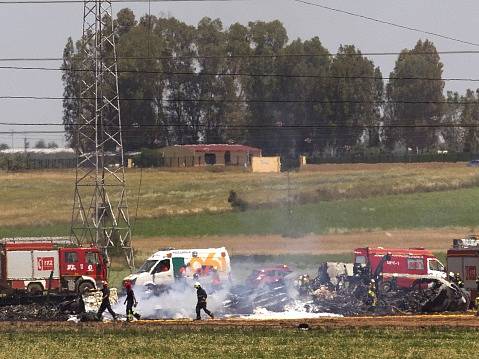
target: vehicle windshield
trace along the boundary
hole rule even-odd
[[[157,262],[157,260],[146,260],[143,265],[138,269],[137,273],[149,272],[154,266]]]
[[[365,256],[357,255],[355,259],[355,263],[358,264],[365,265],[366,263],[366,258]]]
[[[444,265],[442,263],[435,259],[433,259],[429,261],[429,270],[440,271],[444,271],[445,269]]]

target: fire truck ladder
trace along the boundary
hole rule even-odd
[[[77,165],[71,226],[71,238],[79,244],[94,244],[103,250],[106,256],[111,252],[123,251],[130,269],[134,267],[133,254],[131,243],[131,231],[126,192],[124,158],[122,138],[115,40],[111,1],[93,0],[84,2],[83,25],[83,34],[79,53],[82,63],[81,73],[78,122],[75,127],[74,146],[76,150]]]

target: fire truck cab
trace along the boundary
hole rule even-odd
[[[446,278],[447,276],[444,266],[435,256],[432,252],[423,248],[397,249],[399,248],[381,248],[383,247],[371,248],[368,247],[364,248],[357,248],[354,252],[354,266],[363,270],[367,270],[371,273],[376,272],[377,268],[384,256],[389,255],[389,259],[384,261],[382,271],[383,284],[394,279],[396,287],[409,288],[419,278],[429,277],[433,278],[437,277]]]
[[[7,295],[16,292],[41,293],[48,290],[54,292],[82,292],[88,289],[96,289],[98,284],[107,278],[107,266],[99,249],[95,247],[85,247],[61,246],[53,241],[27,240],[16,239],[11,241],[7,240],[0,241],[0,293]]]
[[[470,235],[462,239],[454,239],[452,247],[447,252],[447,268],[449,272],[453,272],[454,274],[459,273],[464,283],[464,289],[470,292],[472,301],[474,301],[478,294],[476,281],[479,274],[479,238],[475,235]]]
[[[68,247],[59,249],[60,262],[61,284],[63,290],[83,292],[86,290],[98,288],[98,284],[107,279],[107,264],[104,260],[103,256],[99,249],[95,247]]]

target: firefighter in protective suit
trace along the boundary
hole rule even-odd
[[[376,284],[374,279],[371,279],[368,289],[368,297],[367,304],[371,306],[372,307],[376,307],[377,303]]]
[[[207,295],[206,291],[202,288],[200,283],[199,282],[195,282],[194,286],[197,290],[197,296],[196,315],[196,319],[194,320],[201,320],[200,310],[201,311],[202,310],[213,319],[214,319],[214,315],[207,309]]]
[[[102,315],[105,310],[108,310],[109,312],[112,316],[114,320],[118,319],[116,314],[111,307],[110,300],[110,291],[108,282],[105,281],[103,284],[102,295],[102,301],[99,309],[97,313],[97,319],[100,320],[102,319]]]
[[[133,307],[136,307],[138,303],[135,296],[131,283],[127,282],[125,286],[126,292],[127,293],[126,298],[124,302],[125,305],[126,303],[126,311],[127,319],[128,321],[132,321],[134,317],[136,317],[139,315],[135,315],[134,310],[133,312]]]
[[[464,284],[462,279],[460,273],[455,273],[454,277],[454,281],[460,288],[464,288]]]

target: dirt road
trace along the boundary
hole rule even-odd
[[[141,252],[148,254],[162,248],[171,246],[177,248],[216,247],[225,246],[232,255],[270,255],[293,254],[312,254],[316,255],[323,254],[350,253],[352,249],[363,246],[375,246],[409,248],[422,247],[438,252],[444,252],[450,247],[453,238],[460,238],[470,231],[466,228],[453,228],[447,229],[396,230],[386,231],[375,231],[317,235],[309,235],[297,238],[288,238],[277,235],[227,236],[189,237],[159,237],[135,239],[135,248]]]
[[[134,328],[149,330],[153,330],[160,327],[165,328],[191,329],[212,328],[297,328],[299,324],[306,323],[311,329],[320,328],[328,329],[343,328],[379,328],[383,327],[396,328],[426,328],[435,327],[458,328],[479,328],[479,318],[472,313],[465,314],[425,315],[370,317],[321,318],[311,319],[260,320],[230,319],[220,319],[199,321],[185,320],[143,320],[131,323],[121,322],[100,323],[96,322],[81,323],[77,324],[68,322],[0,322],[0,332],[49,331],[55,331],[70,330],[74,331],[91,330],[123,330]]]

